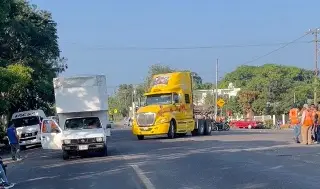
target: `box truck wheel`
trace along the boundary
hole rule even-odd
[[[171,139],[175,138],[175,125],[174,121],[171,121],[170,124],[168,132],[168,134],[167,134],[169,139]]]
[[[144,135],[137,135],[138,140],[144,140]]]
[[[101,156],[108,156],[108,150],[107,145],[104,145],[104,147],[101,153]]]
[[[63,160],[66,160],[70,158],[69,155],[70,154],[66,151],[63,151]]]

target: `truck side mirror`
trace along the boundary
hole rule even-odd
[[[107,124],[107,128],[106,126],[107,130],[109,127],[111,129],[112,128],[111,124]]]

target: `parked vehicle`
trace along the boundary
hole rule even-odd
[[[166,135],[171,139],[177,136],[183,136],[190,132],[193,136],[198,135],[210,135],[212,131],[213,119],[208,115],[202,111],[196,111],[199,110],[206,109],[206,107],[198,107],[193,104],[193,100],[192,77],[190,72],[176,72],[164,74],[154,75],[152,80],[150,89],[145,95],[146,97],[145,106],[139,108],[132,124],[132,131],[134,135],[136,135],[139,140],[143,140],[145,136]]]
[[[17,133],[20,137],[20,148],[23,149],[30,145],[37,145],[41,143],[40,134],[40,128],[42,120],[46,118],[44,111],[40,110],[29,110],[31,111],[17,112],[13,114],[11,119],[15,126],[17,131]]]
[[[257,129],[262,127],[263,123],[263,122],[251,120],[246,119],[248,120],[242,120],[234,121],[230,122],[230,125],[233,127],[239,128],[242,129],[240,128],[251,129]]]
[[[70,156],[86,155],[90,152],[100,152],[102,156],[107,156],[107,140],[111,135],[111,125],[108,118],[108,111],[106,79],[105,75],[96,75],[94,76],[79,76],[64,78],[55,78],[53,82],[55,95],[56,109],[59,121],[59,125],[54,119],[44,119],[42,123],[41,132],[41,142],[43,149],[52,150],[62,150],[62,155],[63,159],[69,159]]]

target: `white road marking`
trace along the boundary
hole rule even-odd
[[[138,176],[141,181],[144,185],[146,189],[155,189],[155,187],[152,183],[148,177],[147,179],[147,177],[139,167],[138,165],[131,165],[131,166],[134,170]]]

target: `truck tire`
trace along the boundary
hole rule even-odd
[[[176,134],[175,131],[175,125],[173,121],[171,121],[170,124],[168,132],[168,134],[167,134],[169,139],[174,139]]]
[[[198,122],[198,135],[204,135],[205,125],[205,121],[203,120],[198,120],[199,124]]]
[[[138,140],[144,140],[144,135],[137,135]]]
[[[68,152],[67,151],[63,151],[63,160],[68,160],[70,157]]]
[[[101,153],[101,156],[108,156],[108,149],[106,144],[104,147],[104,148]]]
[[[205,127],[204,134],[207,135],[211,135],[212,129],[212,124],[210,120],[206,120],[205,123]]]

